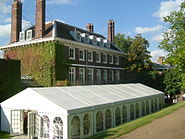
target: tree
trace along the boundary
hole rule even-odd
[[[117,33],[115,37],[115,43],[123,52],[128,53],[128,50],[131,45],[132,41],[132,38],[128,36],[124,35],[126,34]]]
[[[150,52],[146,49],[149,47],[149,43],[146,39],[141,36],[141,34],[137,34],[133,40],[131,45],[128,50],[128,54],[129,70],[132,71],[138,72],[145,71],[151,69],[152,65],[152,63],[150,59]]]

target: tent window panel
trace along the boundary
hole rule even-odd
[[[112,127],[112,118],[110,109],[108,109],[107,111],[106,109],[105,116],[105,128],[107,129]]]
[[[142,116],[145,116],[146,115],[145,108],[145,104],[146,103],[142,102]]]
[[[123,106],[122,111],[122,123],[126,123],[127,121],[127,107],[125,106]]]
[[[103,115],[101,111],[99,111],[98,113],[97,111],[96,118],[96,131],[99,132],[103,130],[104,129],[103,124]]]
[[[136,112],[136,118],[139,118],[139,104],[137,102],[135,106]]]
[[[116,125],[117,126],[121,124],[121,111],[119,107],[117,107],[115,111]]]
[[[135,116],[134,111],[134,105],[132,103],[130,106],[130,120],[134,120]]]
[[[78,116],[74,116],[76,117],[73,117],[71,124],[71,135],[72,139],[80,139],[80,118]]]
[[[89,135],[90,131],[91,121],[91,119],[89,114],[85,114],[83,121],[83,132],[84,136],[85,136]]]
[[[63,123],[61,118],[60,117],[56,117],[53,122],[54,124],[53,128],[55,128],[53,130],[54,134],[53,132],[54,136],[53,138],[56,139],[63,139]]]
[[[42,128],[43,134],[43,138],[49,138],[49,131],[50,125],[50,121],[48,117],[48,116],[45,115],[41,118],[43,119]]]
[[[146,114],[147,114],[151,113],[149,111],[149,103],[150,102],[146,101]]]
[[[154,102],[155,101],[151,100],[151,111],[153,114],[154,110]]]

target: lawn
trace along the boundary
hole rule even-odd
[[[0,139],[10,139],[10,135],[9,134],[4,132],[0,132]]]
[[[151,122],[156,119],[158,119],[175,111],[182,107],[185,107],[185,102],[180,102],[180,103],[173,105],[163,109],[160,111],[143,117],[133,121],[127,123],[116,127],[114,128],[109,129],[105,131],[101,132],[100,133],[95,135],[88,138],[86,139],[114,139],[118,137],[128,133],[137,128],[145,125]]]

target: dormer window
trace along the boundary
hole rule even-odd
[[[81,33],[78,31],[71,31],[70,33],[75,40],[77,41],[81,41]]]
[[[31,40],[32,38],[32,30],[27,30],[26,35],[26,40]]]
[[[93,35],[92,35],[88,37],[90,38],[90,40],[93,45],[97,45],[97,37]]]
[[[104,46],[103,38],[97,38],[98,44],[100,46]]]
[[[106,39],[103,40],[105,47],[110,48],[110,42]]]
[[[89,34],[85,33],[82,33],[81,35],[82,39],[85,43],[89,43]]]
[[[20,31],[19,41],[24,41],[25,39],[25,32],[23,30],[21,33]]]

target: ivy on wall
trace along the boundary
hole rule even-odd
[[[21,90],[20,71],[20,61],[14,60],[10,60],[0,59],[0,102],[12,96],[17,93]]]

